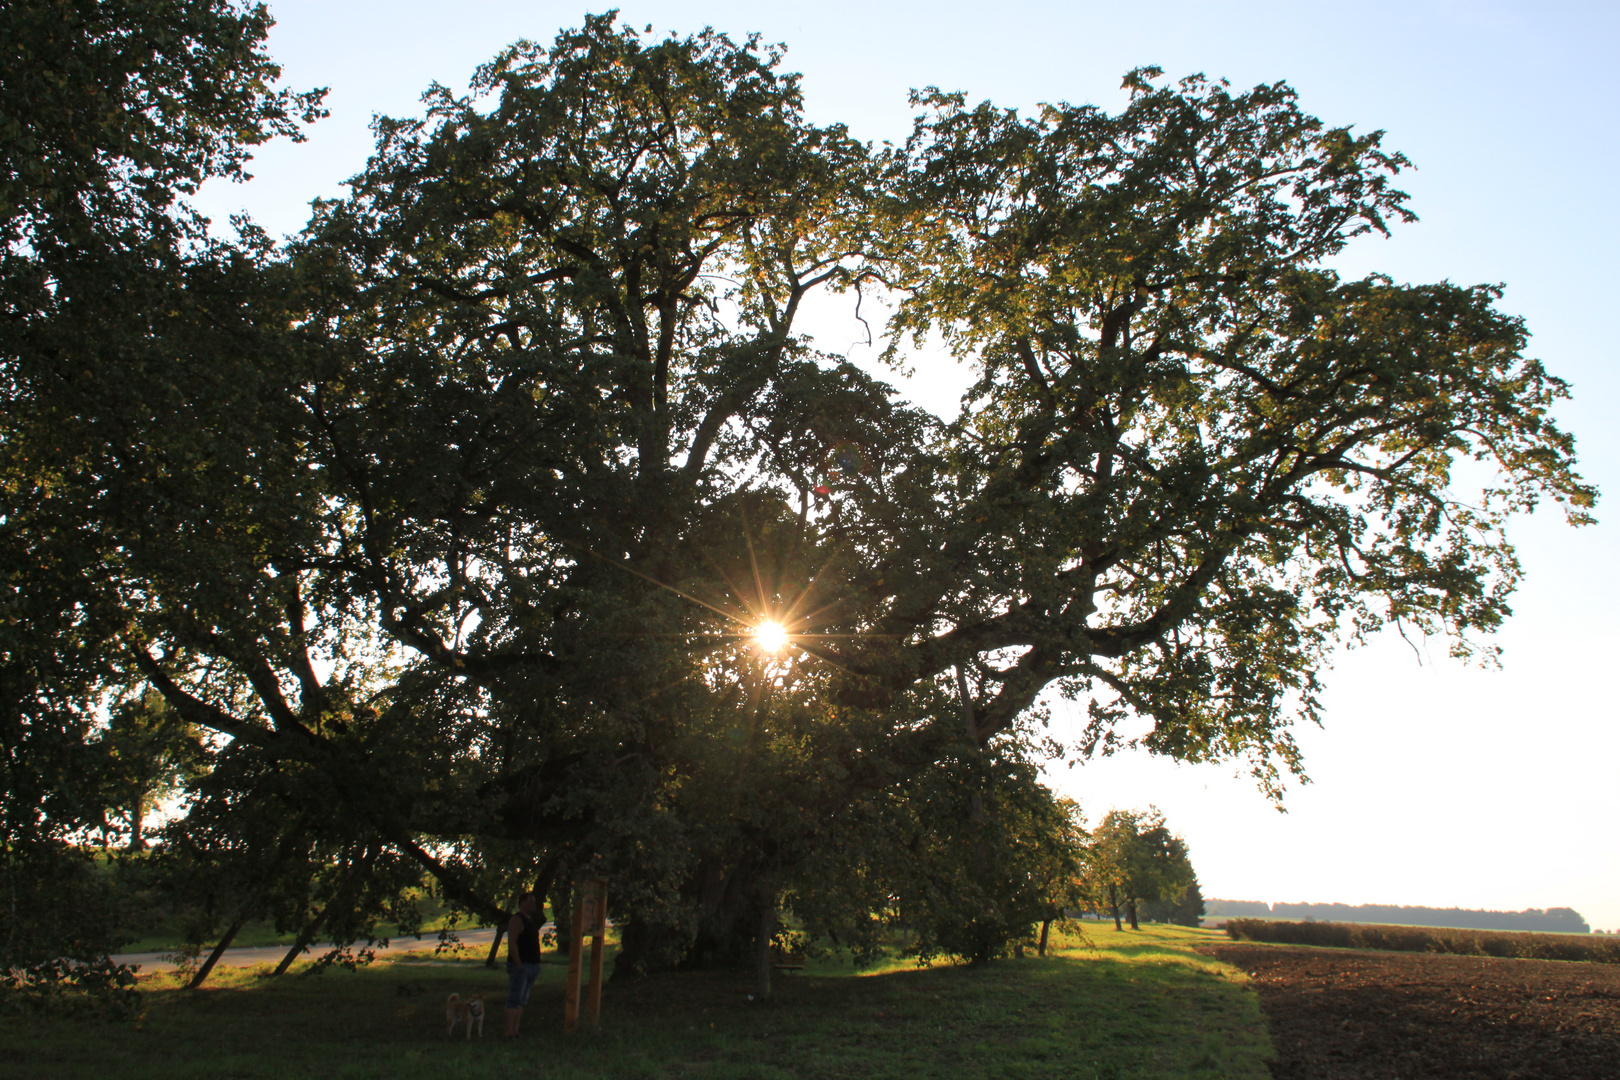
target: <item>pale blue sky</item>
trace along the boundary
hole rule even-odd
[[[1197,71],[1245,85],[1284,79],[1299,90],[1304,107],[1331,123],[1379,129],[1418,166],[1402,180],[1422,221],[1354,246],[1338,263],[1347,275],[1381,270],[1402,281],[1506,282],[1505,310],[1527,317],[1534,353],[1576,388],[1560,419],[1577,434],[1586,475],[1620,497],[1620,394],[1613,324],[1620,211],[1615,196],[1618,134],[1612,76],[1620,35],[1620,5],[1563,3],[1361,2],[927,4],[879,2],[787,5],[667,2],[622,5],[627,22],[686,33],[710,24],[738,38],[754,30],[789,46],[788,66],[801,71],[812,120],[845,123],[862,139],[902,139],[910,128],[907,89],[933,84],[1025,109],[1050,99],[1118,106],[1122,73],[1152,63],[1174,77]],[[1328,679],[1326,728],[1300,733],[1314,784],[1291,790],[1282,816],[1229,767],[1181,767],[1137,754],[1050,772],[1054,783],[1093,811],[1156,802],[1188,840],[1207,895],[1250,899],[1397,903],[1509,908],[1573,905],[1597,927],[1620,928],[1620,735],[1612,679],[1620,602],[1620,539],[1605,501],[1599,526],[1576,533],[1544,514],[1515,531],[1528,576],[1506,632],[1503,671],[1472,671],[1447,660],[1442,642],[1420,656],[1397,638],[1342,657]],[[410,115],[430,80],[462,89],[475,66],[519,36],[546,42],[590,8],[558,3],[281,0],[269,45],[292,86],[329,85],[331,114],[305,144],[262,151],[249,186],[206,188],[199,203],[220,217],[243,207],[274,234],[298,229],[312,197],[342,194],[341,181],[364,166],[371,114]],[[924,371],[927,386],[951,385],[952,372]],[[839,338],[838,312],[827,311],[828,337]]]

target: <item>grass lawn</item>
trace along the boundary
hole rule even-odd
[[[403,956],[353,972],[263,980],[251,969],[217,970],[206,990],[187,993],[164,975],[141,980],[150,1008],[139,1026],[51,1017],[0,1021],[0,1055],[7,1080],[116,1076],[121,1080],[201,1078],[574,1078],[1068,1077],[1088,1079],[1144,1077],[1264,1078],[1271,1049],[1262,1015],[1243,973],[1191,952],[1192,945],[1225,937],[1212,931],[1155,926],[1136,933],[1093,925],[1047,958],[1006,959],[978,969],[940,965],[921,970],[902,962],[858,973],[830,962],[776,978],[777,995],[767,1004],[749,1002],[750,980],[744,973],[681,974],[604,987],[602,1030],[561,1035],[564,967],[547,963],[524,1015],[524,1038],[512,1044],[501,1039],[505,973],[484,970],[480,957],[449,961]],[[442,1003],[451,991],[481,993],[489,1005],[484,1042],[445,1041]]]

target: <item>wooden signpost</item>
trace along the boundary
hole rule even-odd
[[[580,883],[578,897],[574,905],[573,928],[568,967],[564,1033],[573,1034],[578,1025],[584,938],[588,932],[591,938],[591,965],[587,1007],[587,1024],[592,1027],[599,1025],[606,918],[606,881],[600,878],[589,878]]]

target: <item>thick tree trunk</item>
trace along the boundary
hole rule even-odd
[[[622,926],[620,951],[615,962],[614,977],[633,977],[662,971],[728,968],[747,971],[756,963],[760,921],[761,873],[755,864],[724,866],[712,864],[695,875],[682,892],[696,904],[700,913],[695,934],[683,928],[630,919]]]
[[[144,841],[143,830],[144,816],[141,804],[143,800],[138,797],[136,801],[130,809],[128,815],[129,819],[130,835],[126,848],[127,852],[138,852],[144,850],[146,846]]]
[[[1042,958],[1046,956],[1049,938],[1049,932],[1053,920],[1049,918],[1043,921],[1038,944],[1038,956]]]
[[[561,886],[552,890],[551,904],[555,926],[556,945],[559,955],[565,957],[569,956],[572,948],[572,906],[571,883],[564,882]]]
[[[1116,931],[1122,931],[1122,927],[1119,904],[1116,885],[1110,882],[1109,889],[1109,900],[1113,918],[1116,927]]]
[[[202,985],[244,924],[244,920],[239,920],[232,925],[188,984],[188,989],[198,989]]]
[[[566,950],[562,946],[565,926],[572,926],[556,906],[554,885],[562,862],[562,852],[551,855],[542,866],[532,890],[540,907],[537,913],[542,926],[546,920],[545,905],[549,897],[553,906],[554,936],[560,955],[566,955]],[[486,968],[495,968],[499,945],[506,930],[507,922],[497,923],[495,938],[486,961]]]
[[[1138,904],[1136,899],[1132,898],[1127,901],[1127,909],[1131,926],[1133,930],[1139,930],[1138,913]]]
[[[771,945],[776,926],[776,913],[774,900],[768,900],[761,903],[759,920],[758,939],[756,943],[756,995],[761,1000],[769,999],[771,992]]]
[[[495,929],[495,935],[485,961],[485,967],[492,970],[496,968],[499,951],[506,929],[505,925],[497,925]]]

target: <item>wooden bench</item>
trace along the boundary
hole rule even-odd
[[[788,951],[774,945],[771,950],[771,966],[773,970],[781,970],[790,971],[803,970],[806,966],[805,954],[801,951]]]

